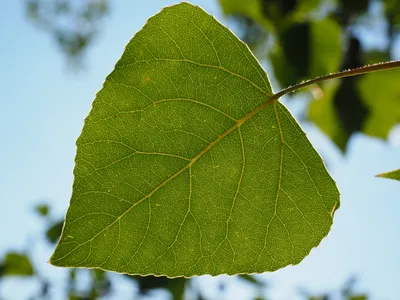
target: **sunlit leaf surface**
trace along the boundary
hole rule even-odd
[[[322,161],[295,120],[283,105],[275,101],[267,76],[247,47],[227,29],[198,7],[183,3],[165,9],[150,19],[128,44],[114,71],[107,77],[103,88],[98,94],[78,140],[73,194],[60,241],[50,261],[56,266],[100,268],[124,273],[166,275],[171,277],[204,274],[230,274],[272,271],[290,264],[298,264],[327,234],[331,226],[333,214],[339,206],[339,194],[334,182],[327,172]]]

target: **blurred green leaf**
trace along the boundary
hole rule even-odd
[[[322,93],[323,97],[315,97],[308,109],[309,119],[312,121],[338,145],[340,149],[345,150],[347,141],[351,134],[358,131],[362,132],[367,135],[386,139],[392,127],[400,122],[400,86],[397,79],[400,78],[400,70],[392,70],[388,71],[368,74],[358,78],[347,78],[341,82],[337,81],[333,84],[327,83],[323,85]]]
[[[308,21],[312,19],[311,16],[314,12],[321,4],[321,0],[219,0],[223,11],[225,14],[233,16],[246,16],[263,27],[265,31],[271,34],[277,33],[294,24]]]
[[[388,134],[392,127],[400,122],[400,86],[399,82],[400,74],[400,69],[395,69],[389,71],[373,73],[362,76],[358,82],[358,91],[369,111],[369,114],[363,126],[363,132],[368,135],[385,139],[387,138]]]
[[[311,32],[310,48],[311,56],[309,78],[313,78],[319,76],[335,72],[339,69],[342,57],[342,29],[334,20],[327,18],[321,20],[313,21],[310,28]]]
[[[348,300],[367,300],[368,298],[368,296],[366,295],[359,295],[355,296],[350,296],[349,295]]]
[[[261,0],[219,0],[222,9],[224,13],[228,15],[239,16],[244,16],[250,18],[262,26],[265,30],[274,30],[273,26],[269,19],[263,14],[263,8]]]
[[[40,215],[44,217],[48,216],[49,212],[49,206],[46,204],[40,204],[35,207],[35,211]]]
[[[365,58],[365,64],[374,64],[386,61],[390,61],[391,59],[390,53],[388,51],[370,50],[372,51],[365,52],[363,53]]]
[[[135,279],[138,284],[139,288],[139,293],[141,294],[145,294],[154,289],[163,288],[168,288],[169,281],[170,281],[167,277],[163,276],[129,276]]]
[[[46,236],[49,242],[54,243],[55,243],[59,240],[61,233],[63,225],[63,220],[61,220],[50,225],[46,232]]]
[[[255,276],[247,274],[241,274],[237,276],[246,282],[259,287],[263,287],[266,286],[266,283],[257,279]]]
[[[109,278],[108,273],[98,269],[92,269],[94,270],[90,270],[91,275],[91,279],[90,296],[91,299],[96,299],[101,297],[105,297],[107,295],[111,292],[111,282]]]
[[[368,108],[361,97],[358,91],[357,85],[361,77],[351,77],[341,79],[333,94],[329,95],[331,101],[329,105],[319,103],[319,110],[321,116],[317,115],[315,109],[313,112],[313,118],[309,119],[314,122],[327,134],[327,126],[337,135],[328,135],[339,147],[342,151],[346,150],[347,141],[353,133],[362,131],[365,121],[368,116]],[[354,69],[364,65],[364,58],[361,49],[361,43],[357,37],[350,35],[347,45],[347,49],[345,53],[341,69]],[[325,115],[335,116],[328,119],[322,119]],[[313,102],[309,109],[313,110]],[[322,108],[328,111],[321,111]]]
[[[148,276],[130,275],[126,274],[124,275],[138,284],[139,292],[141,295],[145,295],[155,289],[166,289],[170,292],[174,299],[184,299],[186,282],[190,279],[182,278],[168,278],[164,276]]]
[[[327,82],[322,85],[322,89],[316,86],[313,91],[314,98],[312,102],[310,103],[308,111],[308,118],[318,126],[340,149],[344,150],[349,136],[344,129],[340,126],[340,122],[337,115],[336,111],[334,107],[334,98],[337,91],[340,85],[340,80],[335,80],[333,81]]]
[[[385,0],[383,1],[384,5],[384,8],[389,26],[393,31],[400,31],[398,27],[397,30],[394,28],[396,24],[400,24],[400,2],[397,0]]]
[[[0,264],[0,276],[32,276],[34,273],[33,267],[27,254],[23,254],[15,252],[8,252],[3,260]]]
[[[185,290],[186,284],[188,279],[181,277],[182,278],[169,279],[168,286],[167,288],[170,292],[174,300],[181,300],[185,299]]]
[[[281,43],[275,44],[274,49],[270,54],[271,63],[273,64],[275,75],[282,86],[287,86],[292,85],[306,79],[328,74],[337,71],[339,67],[342,55],[341,34],[340,26],[335,21],[328,19],[297,24],[288,28],[281,36]]]
[[[375,176],[385,178],[391,179],[398,180],[400,181],[400,169],[395,170],[390,172],[382,173]]]
[[[358,77],[351,77],[349,78],[345,78],[340,81],[340,85],[335,94],[333,102],[334,106],[335,113],[337,117],[338,122],[336,125],[344,130],[345,134],[346,142],[353,133],[362,131],[365,123],[368,118],[369,112],[368,108],[363,100],[357,90],[357,84],[360,78]],[[340,149],[344,151],[346,150],[345,145]]]
[[[365,13],[368,8],[369,4],[369,0],[358,0],[354,1],[344,0],[338,0],[339,5],[341,10],[345,11],[349,14],[360,14]]]
[[[94,37],[98,31],[99,25],[108,12],[108,0],[85,1],[63,0],[54,1],[42,0],[25,0],[27,15],[31,21],[38,25],[39,28],[49,33],[56,41],[61,51],[77,63],[85,51],[92,42]]]

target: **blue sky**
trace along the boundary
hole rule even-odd
[[[103,23],[101,32],[88,52],[85,61],[86,70],[76,73],[70,71],[53,40],[26,20],[24,13],[23,1],[8,1],[0,11],[0,37],[1,43],[0,70],[0,134],[1,138],[0,173],[0,256],[10,249],[21,250],[29,248],[33,249],[36,267],[61,283],[66,272],[46,264],[52,249],[35,237],[44,230],[44,223],[32,212],[38,202],[50,203],[55,218],[63,217],[68,206],[73,178],[75,143],[96,93],[122,53],[127,42],[143,26],[147,18],[158,12],[162,7],[177,1],[147,1],[143,4],[138,4],[133,1],[111,1],[111,13]],[[358,290],[372,293],[372,299],[398,299],[398,281],[400,277],[400,240],[399,236],[400,220],[398,216],[400,205],[399,198],[400,184],[394,181],[374,178],[375,174],[400,167],[400,151],[399,134],[394,134],[388,143],[359,134],[352,138],[347,155],[343,157],[334,147],[313,125],[305,124],[304,128],[313,144],[324,158],[341,192],[341,208],[336,213],[331,233],[300,265],[288,267],[276,272],[262,275],[270,284],[271,299],[291,299],[297,288],[304,287],[315,292],[337,289],[349,276],[354,275],[359,278]],[[212,0],[191,1],[199,5],[226,24],[216,1]],[[0,286],[0,295],[17,299],[24,299],[24,292],[15,296],[13,290],[21,281],[11,280]],[[247,293],[236,286],[230,293],[240,293],[245,298]],[[119,296],[129,289],[122,282]],[[216,281],[207,277],[200,280],[204,284]],[[28,290],[36,288],[34,284],[24,281]]]

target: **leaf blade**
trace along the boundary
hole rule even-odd
[[[287,265],[299,263],[328,232],[332,222],[333,213],[339,206],[339,195],[321,160],[290,113],[273,96],[267,76],[247,47],[228,30],[199,8],[183,3],[165,9],[150,19],[128,44],[122,57],[98,94],[78,140],[73,193],[62,235],[50,262],[59,266],[95,267],[124,273],[166,275],[170,277],[225,273],[229,274],[271,271]],[[322,195],[317,186],[324,189]]]

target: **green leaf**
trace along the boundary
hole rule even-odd
[[[347,1],[349,0],[338,0],[339,4],[342,10],[350,14],[360,14],[365,13],[368,8],[369,4],[369,0]]]
[[[340,122],[338,117],[334,106],[334,102],[335,96],[340,85],[340,80],[334,80],[327,82],[323,85],[323,89],[319,91],[321,97],[315,97],[309,106],[308,111],[308,115],[309,119],[315,123],[327,136],[329,136],[334,143],[339,146],[340,149],[345,150],[345,149],[349,136],[343,128],[339,126]]]
[[[22,254],[14,252],[8,252],[5,256],[4,260],[0,264],[0,276],[30,276],[34,274],[33,268],[29,258],[26,254]]]
[[[266,283],[257,279],[257,278],[251,275],[247,274],[242,274],[237,276],[241,279],[246,282],[254,286],[261,287],[267,286],[266,285]]]
[[[400,70],[394,69],[383,72],[371,73],[355,79],[354,86],[354,91],[350,85],[350,89],[346,84],[346,80],[352,80],[352,78],[343,79],[340,86],[338,81],[332,82],[328,82],[323,85],[323,97],[314,99],[309,108],[309,118],[338,145],[340,149],[344,151],[348,140],[352,133],[360,131],[367,135],[386,139],[392,127],[400,122],[400,108],[398,95],[400,94],[400,87],[396,80],[400,75]],[[339,101],[341,101],[341,107],[337,106]],[[342,119],[338,118],[341,114]]]
[[[400,68],[387,71],[368,74],[360,78],[358,86],[359,92],[370,112],[364,125],[363,132],[369,135],[386,139],[391,128],[400,122],[400,102],[399,104],[400,86],[398,83],[398,78],[400,78]]]
[[[55,243],[59,240],[63,225],[63,220],[59,221],[58,221],[50,225],[46,232],[46,236],[47,240],[51,243]]]
[[[243,1],[231,0],[219,0],[222,9],[224,13],[228,15],[239,16],[244,16],[251,19],[255,21],[267,30],[273,30],[273,25],[269,19],[263,14],[263,6],[261,1],[257,0],[247,0]]]
[[[356,296],[350,296],[349,295],[348,300],[368,300],[368,296],[364,295],[358,295]]]
[[[73,192],[61,238],[49,262],[56,266],[99,268],[128,274],[179,276],[230,274],[272,271],[301,261],[329,233],[334,212],[339,206],[339,192],[320,158],[293,117],[273,96],[267,76],[247,47],[227,29],[198,7],[182,3],[164,9],[149,20],[128,44],[113,72],[107,77],[102,90],[98,94],[78,140]]]
[[[168,287],[167,287],[172,296],[173,299],[180,300],[187,299],[185,296],[185,288],[187,283],[187,279],[185,278],[176,278],[174,279],[168,279]]]
[[[306,22],[292,25],[282,32],[280,37],[281,43],[275,45],[273,51],[269,54],[271,62],[274,68],[275,74],[280,83],[285,86],[294,84],[306,79],[323,75],[337,71],[339,67],[342,55],[341,51],[342,47],[341,42],[341,28],[336,22],[330,19]]]
[[[397,180],[399,180],[400,182],[400,169],[396,169],[398,170],[390,171],[392,172],[382,173],[375,176],[379,177],[392,179]]]
[[[35,207],[35,211],[40,215],[44,217],[48,216],[49,212],[49,210],[50,210],[48,205],[46,204],[40,204]]]
[[[321,4],[321,0],[304,0],[300,1],[286,0],[272,0],[268,1],[250,0],[219,0],[222,9],[225,14],[233,16],[244,16],[255,21],[265,29],[265,30],[270,32],[279,31],[288,26],[290,26],[294,23],[303,22],[309,19],[314,14],[315,16],[315,11]]]
[[[164,288],[168,290],[171,294],[173,299],[176,300],[184,299],[185,293],[185,286],[187,282],[187,278],[168,278],[164,276],[132,276],[126,275],[131,279],[136,281],[138,285],[139,294],[144,295],[159,288]]]

